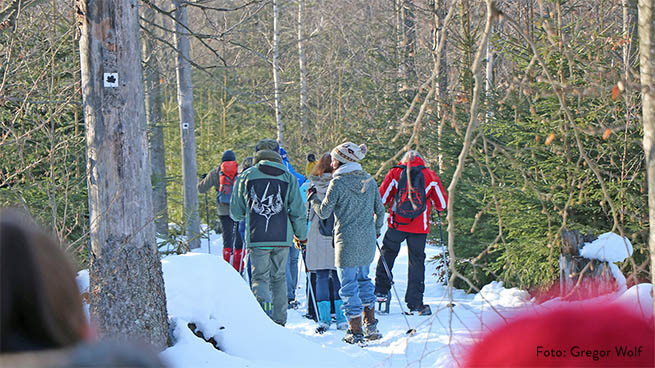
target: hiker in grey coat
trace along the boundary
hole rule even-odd
[[[333,178],[329,185],[325,198],[321,202],[313,192],[307,194],[313,209],[320,218],[327,219],[333,212],[335,216],[334,238],[336,255],[335,262],[341,283],[340,294],[343,304],[344,311],[349,321],[349,328],[343,340],[349,343],[360,343],[365,339],[370,340],[380,338],[374,313],[374,286],[368,275],[371,263],[374,259],[377,235],[383,225],[385,210],[375,181],[369,173],[364,172],[358,161],[364,158],[367,146],[347,142],[336,147],[331,151]],[[362,330],[362,311],[365,329]]]

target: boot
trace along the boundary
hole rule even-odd
[[[223,248],[223,257],[224,259],[227,263],[231,263],[232,249],[230,248]]]
[[[347,330],[348,328],[348,322],[345,316],[343,309],[342,310],[343,301],[339,299],[334,301],[336,319],[337,329],[340,330]]]
[[[322,301],[317,303],[318,312],[319,316],[319,325],[320,333],[324,332],[328,330],[331,322],[330,305],[330,301]]]
[[[365,306],[363,314],[364,326],[364,339],[369,340],[376,340],[382,338],[382,335],[377,328],[378,321],[375,317],[375,309],[374,304],[370,306]]]
[[[344,341],[350,344],[362,344],[364,341],[364,336],[362,330],[362,319],[361,315],[356,317],[352,317],[349,322],[349,327],[343,340]]]
[[[234,252],[234,256],[232,262],[233,267],[239,272],[243,270],[242,263],[243,257],[243,253],[244,249],[240,249],[236,249]]]

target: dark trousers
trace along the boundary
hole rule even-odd
[[[382,256],[385,260],[391,272],[396,258],[400,249],[401,242],[405,240],[407,244],[409,257],[408,274],[408,284],[405,296],[405,301],[409,307],[417,307],[423,305],[425,262],[425,245],[428,234],[418,234],[403,232],[389,227],[385,235],[381,249]],[[384,294],[390,290],[391,285],[383,264],[381,257],[377,263],[375,283],[375,292]]]
[[[334,280],[338,280],[338,275],[334,278],[328,278],[328,291],[329,299],[331,303],[331,313],[335,313],[335,308],[334,301],[340,299],[338,293],[340,286],[335,289]],[[308,307],[307,314],[311,316],[311,318],[317,321],[316,314],[314,307],[314,301],[309,290],[309,287],[306,282],[307,303]],[[318,290],[317,289],[317,272],[310,272],[310,277],[311,283],[314,291]]]
[[[237,230],[237,223],[233,221],[229,215],[227,216],[219,216],[219,217],[223,231],[222,233],[223,241],[223,248],[232,248],[234,245],[234,249],[242,249],[243,245],[243,242],[240,234]]]
[[[337,292],[341,286],[336,270],[323,269],[315,271],[316,273],[316,285],[315,289],[317,302],[326,301],[332,301],[341,299]]]

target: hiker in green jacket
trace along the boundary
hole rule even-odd
[[[286,264],[288,255],[288,247],[293,245],[294,237],[302,242],[306,242],[307,226],[305,207],[299,189],[297,179],[286,168],[279,153],[279,144],[274,140],[265,139],[258,142],[255,149],[255,165],[238,176],[235,185],[235,190],[230,201],[230,215],[234,221],[246,220],[245,240],[252,266],[252,291],[266,313],[277,323],[284,326],[287,318]]]

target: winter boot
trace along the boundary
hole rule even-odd
[[[319,327],[317,330],[318,333],[322,333],[328,330],[331,322],[330,307],[330,301],[319,301],[317,305],[319,317]]]
[[[232,261],[233,266],[237,272],[239,272],[243,270],[242,263],[243,257],[243,253],[244,249],[240,249],[235,249],[234,254]]]
[[[383,313],[387,314],[389,313],[391,298],[391,294],[390,290],[385,293],[386,292],[377,292],[375,293],[377,304],[378,302],[378,307],[379,313]]]
[[[231,263],[232,249],[230,248],[223,248],[223,257],[224,259],[227,263]]]
[[[363,317],[364,323],[364,340],[376,340],[382,338],[382,335],[377,328],[378,321],[375,317],[375,309],[374,305],[364,307]]]
[[[343,301],[339,299],[334,301],[337,329],[340,330],[347,330],[348,328],[348,322],[346,318],[342,307],[343,303]]]
[[[432,314],[431,309],[428,305],[422,305],[418,306],[409,306],[410,313],[411,312],[417,312],[419,316],[428,316]]]
[[[344,341],[350,344],[360,344],[364,343],[364,337],[362,329],[362,319],[361,315],[356,317],[352,317],[349,322],[349,327],[343,340]]]

